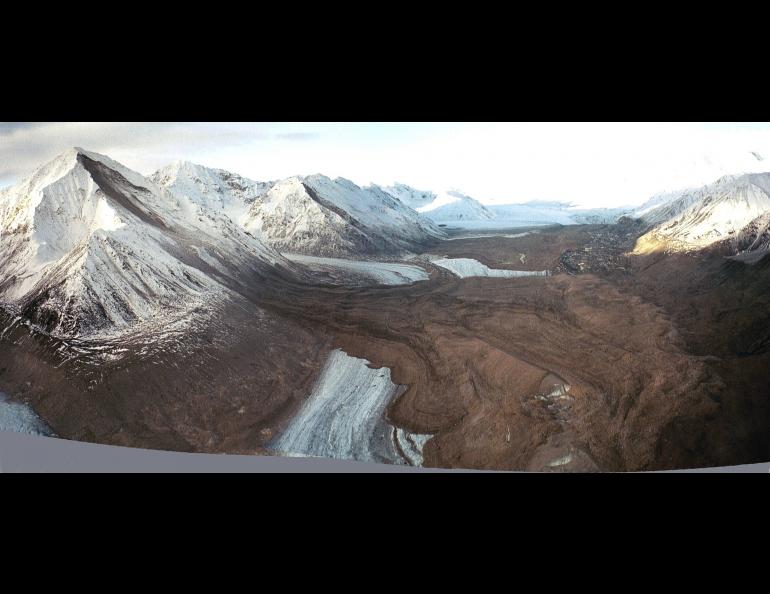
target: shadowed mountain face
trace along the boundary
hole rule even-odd
[[[362,190],[349,182],[316,176],[262,184],[222,172],[183,167],[146,179],[103,156],[78,149],[39,169],[20,185],[0,194],[0,391],[35,410],[43,426],[60,437],[120,445],[200,452],[269,453],[277,446],[325,455],[449,467],[552,471],[643,470],[755,462],[770,458],[768,385],[770,365],[770,269],[767,258],[749,262],[724,256],[714,247],[689,253],[630,254],[645,225],[627,218],[615,225],[584,225],[518,230],[445,241],[418,214],[377,188]],[[283,256],[277,248],[316,248],[327,243],[348,257]],[[385,258],[383,262],[351,262],[355,251]],[[761,223],[746,242],[761,244]]]

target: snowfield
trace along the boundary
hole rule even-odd
[[[312,269],[323,271],[327,270],[348,272],[358,276],[362,276],[376,284],[389,285],[401,285],[430,279],[427,271],[418,266],[398,263],[350,260],[346,259],[308,256],[299,254],[283,254],[287,259],[306,266]]]
[[[284,455],[320,457],[400,464],[420,465],[422,461],[422,448],[431,435],[412,434],[389,424],[384,417],[387,405],[403,388],[391,382],[389,368],[371,369],[367,360],[349,356],[342,350],[336,349],[330,355],[309,397],[283,434],[271,444],[270,448]]]
[[[0,431],[11,431],[43,436],[52,436],[54,435],[50,428],[37,416],[31,408],[24,404],[11,401],[4,393],[0,392]]]
[[[515,277],[538,276],[548,276],[548,271],[520,271],[500,269],[492,269],[474,259],[466,258],[442,258],[433,260],[432,263],[446,269],[461,278],[476,277]]]

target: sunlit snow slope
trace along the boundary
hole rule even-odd
[[[770,210],[770,173],[755,173],[736,176],[726,176],[713,183],[696,190],[687,190],[672,196],[668,200],[644,213],[641,218],[651,226],[650,230],[638,240],[635,251],[641,253],[662,249],[678,251],[685,251],[704,248],[718,242],[733,241],[745,249],[750,248],[756,239],[762,244],[762,216]],[[740,241],[741,236],[747,238],[745,242]],[[754,222],[754,228],[749,227]]]

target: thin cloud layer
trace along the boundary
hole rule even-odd
[[[246,143],[269,138],[269,134],[252,125],[167,123],[5,123],[0,126],[0,179],[17,178],[26,174],[36,167],[71,147],[78,146],[109,155],[140,171],[148,172],[171,160],[180,158],[180,153],[196,153],[221,146],[242,146]]]

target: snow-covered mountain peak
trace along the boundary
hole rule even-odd
[[[446,193],[447,194],[451,196],[454,196],[458,198],[462,198],[469,197],[457,188],[452,187],[447,190]]]
[[[149,177],[157,181],[162,180],[171,183],[175,182],[180,177],[194,178],[195,177],[204,177],[220,171],[200,164],[185,160],[176,160],[161,168]]]
[[[770,173],[748,173],[722,176],[714,182],[697,189],[682,192],[660,205],[644,213],[641,217],[653,228],[640,238],[635,249],[640,253],[660,249],[689,250],[702,248],[737,235],[751,222],[770,210]]]
[[[153,191],[157,190],[152,184],[148,178],[106,155],[78,147],[74,147],[71,151],[73,151],[77,161],[82,164],[85,159],[98,163],[118,173],[129,182],[137,187],[146,188]]]
[[[76,221],[94,214],[97,208],[101,208],[94,196],[96,189],[93,179],[84,166],[84,159],[100,156],[77,147],[65,151],[50,161],[40,166],[16,185],[5,190],[0,201],[0,237],[13,233],[23,233],[33,237],[38,233],[49,227],[61,227],[60,232],[65,235],[78,234],[75,227],[68,233],[66,227]],[[47,240],[41,240],[41,246],[50,246]]]
[[[2,193],[0,208],[0,301],[56,335],[81,336],[115,332],[158,319],[161,315],[184,312],[216,296],[245,291],[266,274],[274,274],[276,265],[292,270],[292,264],[222,214],[194,204],[187,196],[172,194],[150,180],[103,155],[78,148],[68,150],[40,168],[22,182]]]
[[[494,218],[494,214],[479,202],[456,189],[452,189],[436,194],[433,201],[415,209],[437,223],[456,223],[462,221],[486,221]]]
[[[49,161],[39,166],[28,175],[24,177],[14,186],[4,189],[4,194],[9,195],[13,193],[21,193],[33,191],[35,189],[53,183],[73,170],[78,164],[78,155],[85,151],[76,147],[67,150],[61,153]]]
[[[396,182],[391,186],[383,186],[373,185],[370,187],[375,187],[385,192],[401,201],[402,203],[415,210],[421,207],[428,205],[436,199],[436,193],[425,190],[419,190],[400,182]]]
[[[313,255],[368,255],[378,253],[395,253],[412,248],[443,234],[438,228],[392,196],[374,185],[364,188],[345,178],[331,178],[322,174],[288,178],[276,183],[252,204],[247,215],[242,219],[244,226],[283,251]]]
[[[343,188],[348,191],[356,191],[362,189],[352,181],[342,177],[330,178],[330,177],[320,173],[316,173],[305,176],[297,176],[302,182],[314,187],[335,188],[338,190]]]
[[[258,182],[225,170],[212,168],[187,161],[180,160],[158,170],[150,178],[153,182],[166,189],[179,199],[187,199],[199,208],[226,216],[236,223],[241,223],[251,204],[259,197],[264,195],[274,182]]]
[[[461,198],[453,195],[449,192],[439,192],[431,203],[417,208],[416,210],[421,213],[425,213],[430,212],[442,207],[461,201]]]
[[[317,180],[327,182],[333,182],[334,180],[328,176],[322,173],[319,172],[315,173],[302,176],[291,176],[294,177],[298,177],[304,180],[312,181]],[[342,178],[337,178],[340,179]]]

